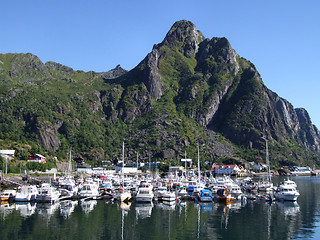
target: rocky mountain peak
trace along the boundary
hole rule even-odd
[[[161,45],[166,45],[170,47],[178,47],[180,52],[184,54],[184,56],[189,57],[187,58],[195,57],[195,55],[198,51],[200,42],[201,42],[205,39],[201,32],[197,30],[195,25],[192,22],[184,20],[182,20],[173,24],[173,25],[167,34]]]

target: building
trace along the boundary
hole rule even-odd
[[[212,170],[214,170],[214,174],[219,175],[231,175],[238,174],[241,170],[239,166],[237,165],[219,165],[214,163],[212,166]]]
[[[258,163],[252,162],[249,163],[253,166],[253,167],[255,170],[262,171],[263,169],[267,169],[267,165],[259,162]]]
[[[46,163],[46,157],[43,156],[39,154],[34,154],[31,156],[29,156],[28,162],[44,163]]]
[[[9,160],[14,158],[15,150],[0,150],[0,156],[2,156],[5,160]]]

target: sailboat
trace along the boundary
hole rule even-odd
[[[265,139],[266,143],[266,155],[267,173],[267,179],[264,181],[259,181],[258,184],[258,191],[272,191],[273,189],[273,184],[271,180],[270,163],[269,158],[268,147],[268,143],[267,139]]]
[[[117,199],[121,202],[123,202],[131,200],[132,198],[131,192],[127,189],[124,188],[124,142],[123,140],[122,149],[122,165],[121,178],[121,182],[122,186],[119,190],[119,195],[118,193]]]
[[[170,151],[169,153],[169,183],[168,190],[163,193],[162,196],[162,200],[164,204],[172,205],[176,204],[176,195],[174,191],[173,192],[171,188],[172,186],[171,166]]]
[[[205,185],[201,182],[201,178],[200,163],[199,145],[199,140],[197,145],[198,159],[198,177],[196,185],[194,186],[193,195],[199,198],[200,192],[200,191],[204,189]]]

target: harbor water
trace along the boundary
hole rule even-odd
[[[55,204],[23,203],[1,204],[0,215],[0,239],[141,239],[268,239],[320,239],[320,177],[291,177],[297,183],[300,194],[297,202],[276,202],[269,203],[262,199],[242,201],[236,201],[229,205],[216,203],[199,203],[195,201],[181,201],[171,206],[158,202],[143,204],[133,202],[129,204],[99,200],[79,201],[61,201]],[[284,179],[279,177],[272,179],[276,184]]]

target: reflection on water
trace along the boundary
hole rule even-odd
[[[17,202],[13,205],[15,206],[15,210],[19,212],[22,217],[28,217],[32,215],[36,212],[36,205],[35,203],[25,202]]]
[[[276,202],[270,203],[260,199],[234,202],[229,205],[214,203],[201,203],[189,201],[170,204],[159,202],[145,204],[139,203],[123,203],[108,201],[108,202],[92,200],[86,201],[63,201],[52,204],[12,203],[2,202],[0,206],[0,239],[13,239],[36,238],[42,235],[44,239],[176,239],[290,239],[298,238],[309,239],[320,235],[319,217],[320,199],[320,180],[313,178],[297,178],[295,178],[301,195],[297,202]]]
[[[136,216],[137,218],[141,218],[142,219],[151,217],[152,211],[152,209],[154,205],[151,201],[151,203],[136,203],[135,209],[136,211]]]

